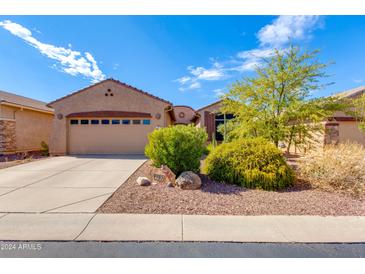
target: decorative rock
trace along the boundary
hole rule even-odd
[[[153,168],[150,175],[150,178],[152,178],[152,182],[155,184],[166,184],[166,185],[170,183],[174,184],[176,176],[167,166],[163,165],[162,164],[161,168]]]
[[[138,177],[137,180],[136,179],[138,185],[143,186],[148,186],[152,183],[151,182],[147,177]]]
[[[168,184],[172,184],[173,187],[175,183],[176,176],[168,166],[164,165],[162,165],[161,168],[162,173],[166,176]]]
[[[168,182],[167,187],[174,187],[174,183],[172,182]]]
[[[201,180],[199,176],[193,172],[191,171],[187,171],[182,173],[181,174],[181,175],[177,178],[175,182],[177,186],[181,189],[186,190],[195,190],[200,188],[201,186]]]

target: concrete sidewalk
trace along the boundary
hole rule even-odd
[[[331,217],[309,216],[207,216],[185,215],[154,215],[132,214],[77,214],[71,213],[67,214],[57,213],[31,214],[11,213],[9,214],[0,214],[0,240],[24,240],[105,241],[188,241],[227,242],[261,242],[284,243],[302,243],[365,242],[365,216],[360,217],[350,216]]]

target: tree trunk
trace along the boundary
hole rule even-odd
[[[278,149],[279,145],[279,140],[275,139],[274,142],[275,145]]]
[[[294,129],[295,129],[293,125],[291,128],[290,135],[288,143],[287,152],[288,154],[290,151],[290,149],[294,135]]]

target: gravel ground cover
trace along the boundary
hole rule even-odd
[[[43,156],[39,153],[34,153],[30,154],[27,154],[25,157],[23,154],[19,154],[5,155],[0,156],[0,169],[4,169],[10,167],[15,166],[26,163],[40,160],[45,159],[50,157],[48,156]]]
[[[186,214],[209,215],[316,215],[327,216],[352,215],[365,216],[365,199],[357,199],[337,193],[333,193],[322,191],[318,189],[312,189],[306,184],[300,181],[290,188],[283,191],[271,192],[267,191],[246,189],[237,186],[211,181],[206,175],[200,175],[202,180],[202,188],[199,190],[182,190],[175,188],[168,187],[162,184],[147,186],[141,186],[137,185],[136,180],[139,176],[145,176],[151,167],[148,160],[122,185],[116,191],[97,211],[100,213],[128,213],[151,214]]]

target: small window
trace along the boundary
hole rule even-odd
[[[105,125],[106,124],[110,124],[110,121],[106,119],[102,119],[104,120],[101,120],[101,123]]]
[[[99,124],[99,120],[91,120],[91,124],[95,125]]]
[[[151,121],[146,119],[147,120],[143,120],[143,124],[146,125],[150,125]]]
[[[132,123],[135,124],[141,124],[141,120],[132,120]]]
[[[122,120],[122,124],[126,125],[129,124],[130,124],[130,120]]]
[[[112,124],[120,124],[120,120],[112,120]]]
[[[78,120],[72,119],[71,121],[70,119],[70,124],[73,125],[77,125],[78,124]]]
[[[85,125],[89,124],[89,120],[83,119],[79,122],[83,125]]]

